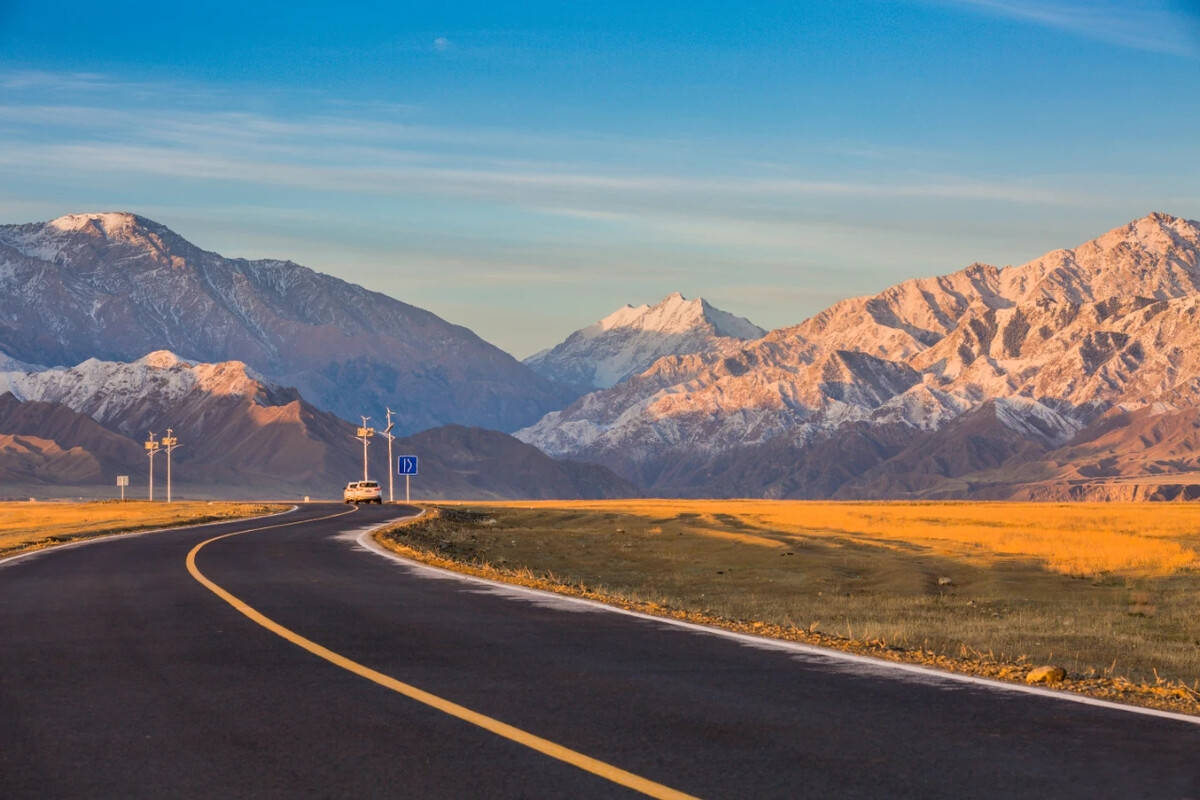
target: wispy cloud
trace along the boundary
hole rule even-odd
[[[611,167],[601,171],[587,165],[457,152],[441,153],[436,145],[494,142],[489,136],[390,123],[370,123],[327,116],[286,120],[242,112],[215,113],[122,111],[91,106],[9,106],[0,106],[0,162],[11,168],[52,167],[83,173],[146,174],[170,177],[258,183],[344,192],[447,194],[510,200],[533,209],[564,207],[574,214],[621,215],[650,200],[657,204],[674,197],[683,205],[694,205],[687,198],[763,201],[829,197],[887,199],[922,198],[987,200],[1007,203],[1053,205],[1086,202],[1085,195],[1024,180],[983,180],[935,173],[911,173],[894,180],[863,181],[810,179],[744,174],[729,176],[685,175]],[[75,126],[64,142],[15,135],[13,125],[48,124]],[[511,145],[518,135],[499,134],[501,146]]]
[[[100,73],[80,72],[55,72],[32,70],[10,72],[0,75],[0,88],[15,90],[26,90],[30,89],[54,91],[88,91],[92,90],[140,87],[142,84],[119,81]]]
[[[1114,2],[1107,0],[1068,3],[1051,0],[943,0],[949,4],[970,8],[982,12],[1008,17],[1058,29],[1098,41],[1135,49],[1193,58],[1200,57],[1200,16],[1182,10],[1182,4],[1151,0],[1147,2]]]
[[[9,175],[66,175],[114,186],[136,178],[184,180],[196,185],[243,184],[258,191],[299,189],[315,199],[327,195],[394,198],[399,203],[421,198],[453,198],[530,220],[567,217],[596,231],[630,230],[651,241],[684,241],[722,247],[797,248],[812,240],[804,225],[816,207],[907,202],[943,203],[960,201],[1034,208],[1088,205],[1095,197],[1057,183],[1015,178],[984,178],[919,169],[920,153],[904,151],[902,171],[875,162],[868,178],[830,177],[839,174],[759,160],[713,160],[724,171],[710,175],[694,166],[708,159],[686,158],[688,170],[669,170],[686,145],[674,140],[635,140],[583,132],[551,133],[416,124],[405,106],[380,109],[316,103],[307,115],[280,115],[217,104],[172,103],[168,87],[155,86],[150,100],[132,106],[99,90],[78,103],[70,91],[38,93],[24,104],[16,97],[0,107],[0,166]],[[121,85],[103,75],[0,74],[0,80],[23,85]],[[837,145],[817,142],[812,148],[818,162]],[[882,151],[864,144],[873,157]]]

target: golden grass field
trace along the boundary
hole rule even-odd
[[[785,547],[794,543],[833,540],[907,550],[917,545],[927,552],[989,566],[1012,561],[1033,560],[1049,571],[1084,577],[1100,575],[1161,576],[1200,566],[1200,509],[1185,504],[905,503],[853,503],[745,500],[641,500],[637,501],[585,501],[500,504],[510,508],[559,508],[600,513],[618,512],[648,519],[688,517],[698,532],[764,546]]]
[[[867,642],[877,649],[1016,665],[1056,662],[1078,678],[1124,678],[1152,685],[1171,682],[1200,688],[1200,507],[1183,504],[853,503],[787,501],[625,500],[621,501],[535,502],[444,505],[442,517],[385,534],[396,543],[426,554],[600,596],[715,620],[815,635],[827,642]]]
[[[86,538],[121,532],[201,523],[223,519],[254,516],[285,508],[257,503],[187,502],[164,503],[100,501],[96,502],[0,502],[0,556]]]

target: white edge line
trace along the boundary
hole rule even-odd
[[[264,515],[241,518],[231,518],[192,525],[173,526],[154,529],[122,531],[49,546],[15,554],[0,559],[0,568],[7,566],[16,561],[53,552],[57,552],[117,539],[131,538],[151,534],[200,528],[218,525],[266,519],[291,513],[299,509],[299,505],[292,505],[289,509]]]
[[[1200,716],[1196,716],[1104,700],[1070,692],[1058,691],[931,668],[919,665],[892,661],[839,650],[732,631],[721,628],[626,609],[587,599],[484,578],[426,564],[400,555],[380,545],[374,538],[374,533],[397,522],[393,520],[364,531],[358,538],[356,543],[377,555],[419,570],[429,571],[464,582],[482,584],[533,596],[584,605],[599,611],[625,615],[694,632],[726,638],[759,647],[766,647],[924,676],[981,686],[993,690],[1023,693],[1041,697],[1093,706],[1129,713],[1168,719],[1200,726]],[[425,513],[423,508],[421,513],[409,519],[416,519]]]

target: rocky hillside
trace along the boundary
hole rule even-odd
[[[599,388],[607,388],[643,371],[660,358],[670,355],[683,355],[703,351],[736,350],[744,341],[761,338],[767,332],[747,320],[716,308],[701,298],[690,300],[675,292],[655,305],[625,306],[594,324],[575,332],[558,345],[529,357],[524,361],[532,369],[550,380],[576,388],[580,394]]]
[[[31,372],[0,372],[0,496],[62,492],[67,488],[109,491],[117,473],[133,476],[136,496],[144,496],[148,463],[141,444],[151,430],[160,436],[171,425],[181,443],[173,458],[175,484],[180,495],[338,497],[346,481],[361,478],[361,453],[351,424],[306,402],[296,390],[272,385],[241,362],[192,363],[164,350],[129,363],[90,359],[74,367]],[[414,452],[423,457],[418,487],[430,498],[588,498],[630,495],[637,490],[602,466],[557,461],[504,433],[449,425],[394,442],[395,453]],[[370,476],[385,481],[388,468],[384,439],[376,436],[369,450]],[[164,463],[158,455],[156,480],[164,481]]]
[[[877,295],[845,300],[795,327],[778,330],[733,352],[719,350],[661,359],[644,373],[610,389],[584,397],[516,435],[550,453],[599,461],[661,493],[719,493],[736,484],[736,493],[799,496],[920,494],[933,486],[896,484],[894,476],[911,472],[915,463],[936,464],[942,479],[1063,450],[1108,412],[1149,408],[1169,413],[1192,408],[1200,398],[1200,223],[1154,213],[1071,250],[1057,250],[1023,266],[1000,268],[978,263],[947,276],[907,281]],[[844,460],[813,461],[809,453],[839,454],[844,447],[859,455],[849,475]],[[754,481],[722,479],[731,464],[753,462]],[[940,485],[943,493],[969,490],[961,483]]]
[[[531,446],[500,432],[460,426],[443,426],[392,442],[395,455],[410,453],[421,454],[420,475],[412,480],[413,499],[596,499],[640,496],[637,488],[600,465],[553,459]],[[403,478],[396,478],[397,496],[403,498]]]
[[[153,350],[168,349],[200,362],[242,361],[278,385],[295,386],[315,405],[353,420],[360,414],[377,415],[389,404],[399,412],[399,429],[408,432],[451,422],[513,430],[564,404],[569,395],[464,327],[453,325],[424,310],[288,261],[230,259],[198,248],[160,224],[128,213],[72,214],[46,223],[0,226],[0,358],[45,365],[72,365],[90,358],[129,362]]]
[[[10,393],[4,392],[0,394],[0,497],[13,495],[11,487],[50,484],[83,485],[108,483],[115,475],[125,473],[130,466],[139,467],[143,458],[140,446],[128,438],[108,430],[88,417],[59,404],[32,401],[22,402]]]

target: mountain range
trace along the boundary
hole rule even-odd
[[[0,373],[0,495],[39,494],[56,486],[110,486],[116,473],[133,476],[137,495],[142,497],[149,465],[141,444],[148,432],[173,428],[181,444],[172,457],[177,492],[187,496],[335,496],[345,482],[362,476],[361,446],[354,438],[356,426],[305,401],[297,390],[273,385],[241,362],[191,363],[168,351],[157,351],[130,363],[90,359],[70,368]],[[505,497],[539,498],[628,496],[638,491],[602,466],[555,460],[502,432],[459,426],[442,426],[392,443],[395,454],[416,453],[422,457],[422,472],[416,481],[416,496],[487,499]],[[371,476],[379,479],[388,472],[386,441],[376,436],[367,452]],[[165,454],[160,451],[156,471],[161,498]]]
[[[1200,397],[1200,224],[1156,212],[1070,250],[1057,250],[1022,266],[1002,268],[978,263],[946,276],[906,281],[875,295],[848,299],[793,327],[779,329],[732,352],[720,349],[660,359],[646,371],[612,387],[585,396],[515,435],[550,454],[602,462],[655,494],[803,497],[1018,496],[1120,495],[1111,485],[1136,476],[1157,485],[1192,480],[1186,448],[1139,448],[1137,428],[1182,426]],[[1086,447],[1098,426],[1105,429],[1104,457]]]
[[[144,434],[173,426],[185,444],[176,455],[177,477],[199,493],[326,495],[362,471],[352,420],[390,405],[399,412],[397,446],[422,455],[421,486],[427,497],[596,497],[634,495],[874,498],[1200,499],[1200,223],[1156,212],[1072,249],[1054,251],[1023,265],[1002,268],[978,263],[944,276],[906,281],[874,295],[847,299],[796,325],[769,332],[703,301],[672,294],[655,305],[627,306],[521,363],[466,330],[417,308],[289,262],[229,259],[201,250],[155,222],[127,213],[69,215],[50,222],[0,227],[0,495],[50,486],[110,485],[114,473],[145,476]],[[369,451],[372,477],[387,476],[379,437]]]

